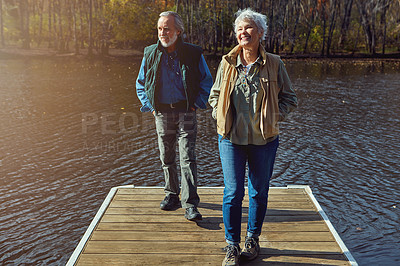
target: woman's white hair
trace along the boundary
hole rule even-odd
[[[254,22],[256,25],[258,30],[263,33],[261,40],[265,40],[267,32],[268,27],[267,24],[267,17],[264,15],[260,13],[254,11],[250,8],[246,8],[248,9],[239,10],[235,13],[236,17],[234,24],[234,30],[236,35],[237,31],[237,28],[239,23],[246,20],[250,20]]]

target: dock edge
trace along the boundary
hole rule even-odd
[[[66,266],[71,266],[75,265],[86,244],[94,230],[95,230],[96,226],[102,217],[113,198],[119,188],[135,188],[135,186],[133,185],[124,185],[126,186],[122,186],[112,187],[95,216],[77,246],[66,264]]]
[[[306,185],[288,185],[287,187],[288,189],[295,188],[304,188],[310,198],[316,207],[319,213],[327,225],[339,246],[351,265],[356,266],[358,266],[358,264],[350,252],[332,224],[329,219],[327,215],[320,205],[319,203],[313,194],[311,189],[310,186]]]

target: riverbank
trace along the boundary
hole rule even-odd
[[[29,57],[37,57],[42,58],[49,57],[51,58],[64,57],[88,58],[88,49],[80,49],[79,54],[71,51],[65,52],[59,52],[49,48],[38,48],[24,49],[14,46],[0,48],[0,59],[24,58]],[[359,59],[361,60],[365,59],[372,60],[370,59],[400,60],[400,51],[399,53],[379,54],[372,55],[361,53],[339,53],[328,56],[322,56],[318,53],[296,54],[289,54],[281,53],[280,56],[284,59],[313,59],[317,60],[324,59]],[[101,52],[93,49],[93,58],[109,58],[122,59],[141,58],[143,55],[143,51],[132,49],[110,49],[109,54],[105,56],[100,53]],[[205,52],[205,56],[208,58],[213,58],[218,59],[223,55],[219,54],[215,55],[211,53]]]
[[[29,57],[36,57],[43,58],[48,57],[52,58],[61,57],[71,57],[84,58],[88,57],[88,49],[80,49],[78,54],[72,51],[60,52],[50,48],[37,48],[23,49],[15,46],[6,47],[0,48],[0,59],[22,58]],[[119,58],[142,57],[144,52],[140,51],[131,49],[109,49],[109,55],[105,56],[99,53],[101,52],[93,49],[93,58]]]

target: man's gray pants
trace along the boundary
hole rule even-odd
[[[164,190],[167,196],[170,194],[179,195],[181,191],[181,203],[183,208],[197,207],[199,201],[199,197],[197,193],[197,168],[195,150],[195,145],[197,133],[197,123],[196,112],[156,112],[155,117],[156,129],[158,137],[158,142],[160,153],[160,157],[165,180],[165,186]],[[176,160],[176,143],[178,139],[181,175],[181,190],[180,188]]]

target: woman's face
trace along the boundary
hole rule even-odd
[[[262,36],[262,32],[259,31],[254,21],[250,20],[242,20],[237,26],[237,30],[236,35],[239,45],[244,48],[258,48],[259,43]]]

